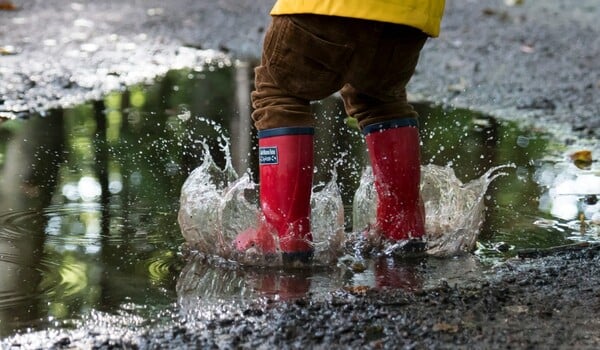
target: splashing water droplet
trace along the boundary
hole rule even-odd
[[[280,265],[282,262],[281,253],[265,255],[253,248],[241,253],[235,249],[234,241],[238,234],[249,228],[256,228],[262,218],[256,202],[258,186],[251,180],[250,174],[246,173],[238,179],[231,165],[228,143],[221,143],[220,149],[225,153],[226,163],[225,169],[219,169],[208,151],[208,146],[204,142],[205,156],[203,163],[192,172],[182,187],[180,199],[180,207],[178,219],[182,233],[187,243],[200,257],[211,260],[224,260],[235,261],[247,265]],[[313,237],[314,256],[312,264],[329,266],[335,261],[342,250],[344,242],[344,218],[342,198],[336,182],[337,176],[333,173],[332,180],[324,185],[319,191],[313,191],[311,199],[311,230]],[[274,236],[274,240],[278,246],[278,239]]]
[[[239,234],[250,228],[256,228],[263,219],[257,202],[258,186],[253,182],[249,173],[238,176],[232,166],[228,138],[220,136],[219,150],[225,154],[226,166],[221,170],[212,159],[207,141],[200,141],[205,151],[204,162],[192,172],[182,187],[180,200],[179,223],[188,246],[203,258],[211,260],[232,261],[248,265],[280,265],[282,261],[277,237],[273,237],[276,247],[276,254],[264,254],[256,249],[239,252],[235,247],[234,241]],[[422,167],[421,192],[426,212],[426,225],[427,253],[436,256],[452,256],[472,251],[475,247],[477,238],[483,219],[485,194],[490,183],[497,177],[506,174],[498,170],[515,166],[508,165],[491,168],[479,178],[464,184],[456,177],[450,165],[444,167],[430,164]],[[352,211],[354,232],[344,233],[344,208],[340,190],[337,184],[337,174],[333,170],[330,182],[314,186],[311,200],[311,228],[314,251],[313,264],[329,266],[350,249],[354,252],[361,251],[357,246],[365,244],[360,231],[375,224],[377,200],[372,169],[368,166],[363,172],[354,200]],[[382,254],[391,249],[388,244],[381,249]],[[342,159],[336,165],[344,164]]]
[[[450,166],[444,167],[430,164],[422,167],[421,193],[426,213],[426,226],[427,254],[437,256],[452,256],[472,251],[475,246],[480,227],[483,221],[485,193],[490,183],[496,178],[506,174],[497,170],[515,166],[511,165],[498,166],[490,169],[479,178],[464,184],[458,179]],[[353,214],[353,220],[355,231],[360,230],[375,224],[377,201],[377,197],[374,186],[374,180],[371,167],[367,167],[363,173],[359,187],[354,197]]]
[[[514,167],[514,165],[508,165],[493,167],[480,177],[465,184],[457,179],[452,168],[427,165],[424,170],[421,185],[423,198],[426,210],[426,228],[428,244],[428,253],[437,256],[449,256],[472,251],[475,247],[480,227],[483,222],[485,206],[484,202],[485,194],[490,183],[498,177],[507,174],[498,170]]]

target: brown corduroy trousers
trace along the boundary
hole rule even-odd
[[[255,90],[251,94],[254,111],[252,115],[256,129],[261,130],[281,127],[314,126],[315,120],[310,111],[310,102],[322,99],[340,90],[348,116],[356,117],[360,127],[392,119],[416,117],[416,113],[407,101],[406,86],[415,71],[420,52],[427,39],[427,35],[418,29],[402,25],[357,19],[317,15],[303,14],[298,15],[273,16],[272,21],[265,35],[261,65],[255,68]]]

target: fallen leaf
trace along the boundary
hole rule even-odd
[[[589,150],[581,150],[571,154],[570,157],[573,162],[575,166],[581,169],[588,169],[591,167],[592,163],[592,152]]]
[[[2,1],[0,0],[0,10],[11,11],[15,10],[18,8],[10,1]]]

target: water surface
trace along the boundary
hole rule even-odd
[[[184,241],[177,223],[180,190],[189,173],[202,163],[205,139],[218,166],[224,166],[226,160],[221,148],[224,135],[231,139],[231,158],[236,171],[257,174],[255,135],[250,126],[248,94],[252,84],[247,65],[213,69],[173,71],[150,86],[137,86],[106,96],[103,100],[0,124],[0,337],[8,336],[18,331],[77,327],[83,324],[147,326],[176,319],[201,303],[213,305],[260,298],[285,299],[309,295],[316,298],[340,287],[364,286],[416,290],[445,280],[464,283],[499,259],[510,257],[525,249],[555,247],[598,238],[597,167],[577,168],[567,156],[581,147],[576,143],[568,146],[556,143],[550,136],[468,111],[421,104],[416,106],[422,118],[422,163],[451,167],[464,183],[477,178],[496,165],[515,164],[508,174],[493,181],[485,196],[486,207],[476,254],[444,260],[430,259],[406,262],[385,257],[359,261],[341,259],[342,268],[337,267],[292,271],[212,266],[182,259],[180,247]],[[367,160],[361,135],[345,117],[340,99],[333,97],[312,105],[319,118],[315,182],[324,184],[331,180],[331,168],[335,167],[345,211],[345,230],[352,230],[352,201]]]

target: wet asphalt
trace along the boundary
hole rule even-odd
[[[328,299],[314,300],[309,296],[294,300],[213,311],[210,317],[198,315],[184,324],[142,333],[111,333],[85,329],[46,336],[42,348],[261,348],[506,349],[595,349],[600,347],[600,248],[578,247],[571,249],[512,259],[496,267],[494,272],[469,285],[450,285],[441,280],[438,286],[414,293],[400,290],[334,290]],[[268,10],[273,1],[222,0],[217,2],[182,0],[165,2],[156,0],[58,1],[14,0],[17,11],[0,11],[0,118],[18,117],[56,107],[70,106],[137,82],[148,81],[170,69],[202,65],[210,55],[203,50],[211,49],[231,55],[220,59],[256,60],[259,55],[261,38],[268,21]],[[600,26],[596,25],[600,9],[598,0],[569,0],[524,1],[522,5],[509,6],[502,0],[448,1],[441,37],[428,42],[409,88],[412,99],[477,110],[504,119],[517,120],[573,142],[580,138],[597,141],[600,127]],[[27,339],[17,337],[2,345],[11,348],[27,348]]]
[[[230,0],[211,2],[187,0],[168,1],[142,0],[92,2],[13,0],[18,11],[0,11],[0,116],[7,117],[58,106],[70,106],[138,81],[147,81],[169,69],[201,65],[207,57],[201,49],[211,49],[228,53],[234,58],[253,61],[259,57],[263,32],[269,21],[268,12],[273,0],[244,1]],[[523,1],[521,5],[509,6],[503,0],[465,1],[447,3],[441,36],[427,43],[409,89],[413,100],[424,100],[459,108],[471,108],[500,118],[520,120],[540,128],[573,132],[578,137],[597,137],[600,124],[600,60],[600,29],[596,22],[600,5],[596,0],[581,0],[575,4],[569,0]]]

